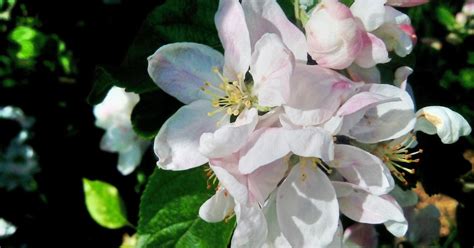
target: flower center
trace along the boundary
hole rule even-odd
[[[415,169],[405,167],[403,164],[419,163],[419,158],[414,158],[414,156],[423,152],[422,148],[412,152],[413,146],[416,142],[416,137],[412,134],[407,136],[399,143],[394,144],[392,143],[383,143],[377,146],[374,151],[374,154],[378,156],[387,166],[393,175],[398,179],[405,185],[409,185],[405,177],[405,172],[411,174],[415,174]]]
[[[232,81],[222,75],[218,68],[213,68],[213,72],[217,74],[222,82],[217,86],[215,86],[209,82],[205,82],[205,83],[201,90],[212,97],[211,100],[212,106],[217,109],[208,113],[209,116],[212,116],[223,111],[225,116],[237,116],[241,113],[246,109],[256,106],[257,101],[256,97],[252,95],[251,90],[246,84],[242,75],[238,74],[238,80]]]
[[[308,166],[310,170],[311,169],[316,170],[318,167],[323,170],[326,174],[330,175],[332,173],[332,169],[325,163],[319,158],[311,157],[298,157],[301,168],[300,178],[304,183],[305,179],[306,181],[307,175],[305,170]]]

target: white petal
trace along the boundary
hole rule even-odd
[[[270,193],[274,191],[282,180],[286,173],[288,168],[288,162],[284,159],[279,159],[267,165],[261,167],[256,170],[248,175],[248,187],[253,197],[259,204],[263,205],[267,199]]]
[[[244,77],[248,69],[250,63],[251,49],[249,34],[243,10],[238,0],[220,0],[218,9],[215,16],[215,22],[218,32],[218,34],[224,49],[225,62],[224,71],[224,75],[228,77],[232,80],[236,79],[240,76]]]
[[[358,17],[362,22],[364,26],[366,31],[370,32],[378,28],[384,21],[385,12],[385,8],[384,3],[385,5],[386,0],[355,0],[353,4],[352,4],[350,8],[354,16]]]
[[[0,238],[4,238],[12,235],[15,233],[17,228],[12,224],[6,221],[2,218],[0,218]]]
[[[301,164],[294,167],[291,171],[289,175],[279,188],[277,194],[277,215],[281,230],[286,238],[293,247],[318,247],[325,246],[331,243],[338,227],[339,216],[338,203],[336,199],[334,190],[327,176],[320,169],[309,166],[302,166]]]
[[[222,54],[210,47],[202,44],[182,42],[169,44],[161,47],[152,55],[148,59],[148,73],[155,83],[163,90],[167,93],[173,96],[182,102],[188,104],[196,100],[209,98],[209,95],[205,94],[200,88],[207,82],[217,85],[220,81],[219,77],[212,71],[213,67],[222,68],[224,61]]]
[[[184,170],[198,166],[208,162],[208,158],[201,154],[198,149],[200,136],[204,133],[214,131],[217,127],[216,123],[220,120],[220,115],[215,115],[211,118],[206,114],[213,110],[210,102],[206,100],[199,100],[182,107],[164,123],[155,139],[154,147],[155,153],[159,160],[157,164],[163,169],[174,170]]]
[[[291,130],[280,128],[269,128],[260,130],[254,134],[250,141],[242,149],[241,153],[242,155],[239,164],[239,168],[242,173],[247,174],[252,172],[262,166],[270,163],[285,156],[291,152],[297,155],[305,157],[316,157],[321,158],[325,161],[330,161],[333,157],[333,145],[332,136],[327,132],[320,128],[311,128]]]
[[[223,187],[222,187],[217,190],[217,192],[202,205],[199,210],[199,215],[204,221],[212,223],[219,222],[223,220],[228,216],[233,213],[233,210],[235,205],[234,200]]]
[[[341,222],[342,221],[339,221],[336,233],[335,234],[332,241],[327,247],[330,248],[339,248],[343,247],[343,226]]]
[[[258,121],[258,114],[256,109],[253,108],[240,114],[236,121],[218,128],[214,133],[204,133],[200,138],[200,142],[199,151],[204,155],[211,158],[223,157],[239,150],[246,141],[254,129]]]
[[[276,193],[271,194],[269,199],[264,206],[262,210],[265,216],[267,222],[268,230],[267,240],[263,246],[263,248],[291,248],[291,246],[283,235],[281,231],[277,216],[276,199]]]
[[[131,145],[129,149],[124,151],[120,151],[119,155],[118,164],[118,169],[121,173],[123,175],[128,175],[134,171],[136,167],[140,164],[143,155],[145,151],[149,144],[149,143],[144,141],[138,140],[137,139],[135,144]]]
[[[338,110],[336,114],[338,116],[345,116],[353,114],[356,112],[366,109],[368,109],[383,103],[396,101],[400,98],[390,97],[371,92],[361,92],[354,95],[345,102]]]
[[[417,118],[415,130],[424,132],[428,134],[433,134],[437,133],[441,140],[445,144],[451,144],[455,142],[462,136],[468,136],[471,132],[471,128],[468,122],[459,114],[453,111],[448,108],[440,106],[430,106],[418,110],[416,114]]]
[[[410,17],[404,13],[394,8],[389,6],[385,6],[385,10],[384,23],[387,23],[399,25],[410,25],[411,23]]]
[[[132,129],[131,125],[119,126],[114,125],[107,128],[105,133],[101,140],[100,145],[100,149],[105,151],[112,152],[118,152],[128,150],[131,145],[135,142],[137,136]]]
[[[126,92],[125,89],[113,86],[109,91],[103,101],[95,106],[93,111],[96,118],[95,125],[104,129],[110,128],[112,126],[131,126],[130,116],[134,107],[139,101],[139,95],[131,92]]]
[[[379,158],[357,147],[349,145],[335,145],[335,159],[332,164],[345,179],[349,182],[357,185],[376,195],[386,194],[392,190],[395,184],[390,172]]]
[[[291,79],[291,95],[288,104],[284,106],[285,112],[289,120],[297,125],[306,126],[318,125],[330,119],[341,105],[356,89],[355,84],[348,79],[337,73],[331,70],[323,68],[319,66],[313,66],[297,63]]]
[[[368,84],[364,86],[365,90],[371,92],[391,98],[400,98],[400,101],[395,101],[379,104],[372,108],[366,111],[362,118],[354,127],[352,127],[347,135],[363,143],[375,143],[386,140],[395,139],[404,135],[413,130],[415,123],[414,104],[409,94],[405,91],[391,85],[381,84]],[[360,118],[359,113],[355,113],[355,119]],[[352,117],[345,117],[348,120]]]
[[[407,81],[409,76],[413,73],[413,69],[407,66],[405,66],[398,68],[395,72],[394,85],[399,87],[403,90],[406,90],[407,88]]]
[[[272,107],[280,105],[287,102],[290,94],[290,77],[292,74],[294,66],[294,57],[290,50],[286,47],[278,36],[274,34],[265,34],[256,42],[254,52],[252,56],[250,72],[252,75],[254,82],[254,90],[257,95],[259,105]]]
[[[281,8],[275,0],[258,0],[260,1],[243,0],[242,4],[245,14],[247,23],[253,23],[249,27],[250,39],[254,45],[260,37],[266,33],[273,33],[278,34],[286,45],[293,53],[297,59],[306,62],[307,58],[307,48],[305,36],[294,24],[290,22]]]
[[[384,223],[389,231],[398,237],[404,230],[406,233],[407,223],[402,210],[395,200],[388,200],[387,195],[383,196],[384,197],[374,195],[369,193],[359,186],[344,182],[332,182],[338,198],[340,211],[349,218],[358,222],[372,224],[377,224]]]
[[[231,243],[231,247],[261,247],[265,241],[268,233],[267,228],[267,224],[264,216],[259,206],[252,206],[248,207],[243,204],[237,204],[235,208],[235,212],[237,217],[237,226],[234,232]]]
[[[217,159],[212,159],[210,162],[210,166],[213,171],[219,180],[219,181],[230,194],[232,195],[236,202],[244,204],[248,203],[249,195],[247,184],[247,176],[241,175],[238,171],[238,156],[234,154],[234,155],[228,157]]]

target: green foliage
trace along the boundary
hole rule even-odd
[[[211,224],[201,220],[198,215],[199,207],[211,196],[213,192],[207,189],[206,177],[201,167],[189,170],[177,172],[157,169],[150,178],[142,197],[140,206],[138,230],[139,239],[137,247],[220,247],[225,248],[228,244],[235,224],[233,220],[228,222],[215,223]]]
[[[456,24],[456,20],[449,8],[442,6],[441,6],[436,9],[436,13],[438,21],[445,26],[448,30],[452,30],[455,28]]]
[[[474,89],[474,69],[472,68],[465,68],[461,70],[460,71],[459,77],[461,85],[466,89]]]
[[[129,222],[127,221],[125,209],[121,198],[117,189],[113,185],[100,181],[93,181],[83,178],[83,185],[86,205],[89,213],[94,220],[101,226],[111,229],[117,229],[126,226]]]

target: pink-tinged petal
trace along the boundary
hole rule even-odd
[[[283,157],[291,152],[302,157],[315,157],[322,158],[323,161],[331,161],[333,157],[333,152],[334,146],[332,136],[322,128],[311,128],[290,130],[282,128],[270,128],[257,130],[246,145],[241,149],[241,158],[239,164],[239,169],[243,174],[248,174],[263,166]]]
[[[208,46],[199,44],[182,42],[169,44],[161,47],[152,55],[148,59],[148,73],[155,83],[163,90],[167,93],[173,96],[182,102],[188,104],[196,100],[209,98],[209,95],[205,94],[200,88],[207,82],[217,85],[220,81],[219,77],[211,70],[214,68],[222,68],[224,61],[222,54]]]
[[[355,82],[376,83],[381,83],[381,75],[379,70],[375,66],[370,68],[363,68],[354,63],[351,66],[347,68],[347,72],[349,73],[351,79]]]
[[[247,23],[253,23],[248,27],[249,29],[251,44],[253,45],[266,33],[273,33],[278,34],[286,45],[293,53],[296,59],[302,61],[306,62],[307,58],[307,46],[304,34],[292,23],[288,19],[276,0],[261,0],[257,1],[247,0],[243,0],[242,3]]]
[[[413,69],[409,68],[411,67],[404,66],[399,68],[395,71],[394,85],[399,87],[403,90],[406,90],[407,88],[407,80],[409,76],[413,73]]]
[[[277,216],[276,199],[276,193],[273,193],[265,204],[262,210],[266,219],[268,228],[268,233],[267,238],[262,248],[292,248],[288,241],[283,235],[281,231]]]
[[[243,10],[238,0],[220,0],[218,9],[215,16],[215,22],[219,37],[223,46],[225,59],[224,75],[232,80],[236,80],[239,77],[244,77],[250,64],[251,54],[251,47],[248,29]]]
[[[390,5],[397,7],[411,7],[427,3],[430,1],[428,0],[387,0],[387,4]]]
[[[284,107],[286,116],[294,124],[302,126],[313,126],[318,125],[330,119],[341,105],[355,90],[356,86],[353,82],[339,74],[331,70],[323,68],[319,66],[313,66],[297,63],[291,79],[291,94],[289,102]]]
[[[471,128],[468,122],[458,113],[453,111],[448,108],[440,106],[429,106],[421,109],[417,111],[416,115],[417,117],[415,130],[424,132],[428,134],[433,134],[437,133],[441,140],[445,144],[451,144],[455,142],[462,136],[468,136],[471,132]]]
[[[340,211],[349,218],[358,222],[370,224],[379,224],[384,223],[389,231],[396,236],[403,236],[406,231],[407,223],[400,206],[389,195],[379,196],[371,194],[359,186],[344,182],[332,182],[338,198]]]
[[[216,130],[220,116],[216,115],[212,117],[208,117],[207,113],[213,109],[209,101],[203,100],[199,100],[182,107],[164,123],[155,139],[154,150],[159,160],[156,164],[161,168],[169,170],[184,170],[199,166],[207,162],[209,160],[198,151],[200,136],[204,133]]]
[[[360,223],[356,223],[348,227],[344,232],[343,241],[345,247],[356,247],[373,248],[377,247],[378,243],[378,235],[375,229],[374,225],[364,224]]]
[[[280,127],[279,118],[283,111],[284,110],[280,107],[275,107],[277,108],[274,108],[268,112],[260,116],[259,117],[257,125],[255,129],[256,130],[264,128],[273,127]]]
[[[235,212],[237,217],[237,226],[233,234],[231,245],[233,247],[261,247],[265,241],[268,233],[266,221],[262,211],[258,205],[248,207],[243,204],[237,204],[235,208]]]
[[[223,126],[219,128],[213,133],[204,133],[200,138],[200,142],[199,151],[204,155],[211,158],[223,157],[231,154],[239,150],[243,146],[254,129],[258,121],[258,114],[256,109],[253,108],[240,114],[236,121]]]
[[[334,161],[330,164],[349,182],[357,185],[365,189],[372,194],[379,195],[386,194],[392,190],[395,184],[390,172],[379,158],[357,147],[349,145],[341,145],[335,144],[335,150]]]
[[[237,165],[238,165],[239,158],[236,153],[232,155],[224,158],[214,159],[210,160],[209,164],[214,173],[219,180],[219,181],[230,194],[230,195],[234,197],[235,201],[239,203],[246,204],[249,199],[249,194],[247,186],[247,177],[239,173]]]
[[[336,114],[338,116],[344,116],[352,114],[356,112],[376,106],[376,105],[388,102],[400,100],[397,98],[392,98],[378,94],[370,92],[362,92],[357,94],[356,94],[347,100],[339,109]]]
[[[363,37],[367,33],[359,25],[348,7],[343,4],[336,1],[325,1],[324,3],[320,3],[313,11],[308,21],[305,26],[308,46],[308,51],[312,58],[321,66],[334,69],[344,69],[351,65],[364,45]]]
[[[413,26],[408,24],[402,24],[399,26],[402,31],[406,33],[410,38],[413,46],[415,46],[417,44],[418,38],[416,34],[415,30]]]
[[[406,27],[411,26],[411,22],[409,17],[405,14],[387,5],[386,8],[385,23],[379,28],[372,33],[383,40],[386,46],[388,51],[394,51],[397,55],[402,57],[406,56],[411,53],[415,43],[413,41],[416,36],[413,29],[411,33]]]
[[[345,116],[344,125],[346,125],[346,122],[352,124],[357,123],[349,128],[343,126],[344,134],[353,138],[363,143],[376,143],[382,141],[398,138],[413,130],[415,123],[414,104],[409,94],[405,91],[395,86],[383,84],[367,84],[362,87],[360,91],[366,91],[392,98],[398,98],[401,100],[383,103],[367,110],[357,112],[352,115]]]
[[[322,247],[331,243],[338,227],[339,217],[338,203],[335,194],[335,192],[328,178],[320,169],[299,164],[294,167],[286,179],[278,189],[276,203],[278,220],[281,230],[286,238],[293,247]]]
[[[223,221],[224,219],[232,214],[235,205],[233,197],[222,187],[217,190],[217,192],[202,205],[199,210],[199,214],[200,218],[201,218],[207,222],[212,223]]]
[[[107,129],[113,126],[131,127],[130,117],[133,109],[140,99],[139,95],[131,92],[126,92],[125,89],[114,86],[108,91],[106,96],[103,101],[95,106],[93,112],[96,118],[95,125],[103,129]]]
[[[292,74],[294,66],[294,57],[290,50],[285,46],[279,37],[275,34],[265,34],[256,42],[254,52],[252,56],[250,72],[252,75],[254,83],[254,91],[258,98],[258,104],[262,106],[267,106],[271,107],[278,106],[287,102],[290,94],[290,78]]]
[[[366,31],[370,32],[376,29],[382,25],[384,21],[385,9],[384,3],[385,5],[386,0],[355,0],[353,4],[351,5],[350,9],[355,17],[358,17],[364,25]]]
[[[399,57],[404,57],[411,53],[414,45],[412,41],[410,36],[402,30],[399,26],[392,24],[384,24],[382,27],[374,32],[375,35],[384,41],[387,51],[394,51]]]
[[[253,197],[260,205],[264,204],[271,192],[275,190],[285,175],[288,169],[288,163],[283,159],[279,159],[267,165],[261,167],[256,170],[252,173],[248,175],[248,187]]]
[[[384,42],[371,33],[367,33],[367,35],[364,39],[364,46],[358,55],[355,61],[360,67],[365,68],[369,68],[373,67],[377,64],[381,64],[386,63],[390,61],[388,54],[387,48]]]

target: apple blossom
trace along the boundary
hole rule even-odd
[[[119,153],[118,164],[117,169],[124,175],[130,174],[140,164],[143,154],[150,143],[141,139],[134,133],[130,119],[133,108],[139,102],[139,98],[138,94],[126,92],[123,88],[116,87],[112,87],[107,94],[102,103],[99,104],[94,107],[94,114],[96,118],[96,126],[106,130],[100,144],[101,149],[105,151]]]
[[[158,165],[164,169],[183,170],[201,165],[209,161],[208,157],[219,157],[237,151],[256,124],[253,120],[231,123],[231,118],[250,115],[255,119],[257,110],[268,111],[286,102],[289,96],[289,79],[293,69],[295,59],[292,52],[286,46],[278,35],[270,33],[262,34],[259,28],[248,28],[242,5],[236,0],[221,0],[214,20],[224,49],[224,56],[208,46],[192,43],[175,43],[163,46],[153,55],[149,57],[149,74],[159,87],[187,105],[178,110],[162,127],[155,140],[155,152],[159,159]],[[220,142],[226,142],[222,135],[241,138],[220,148]],[[245,78],[247,71],[252,76],[251,80]],[[221,149],[213,152],[212,147]]]

